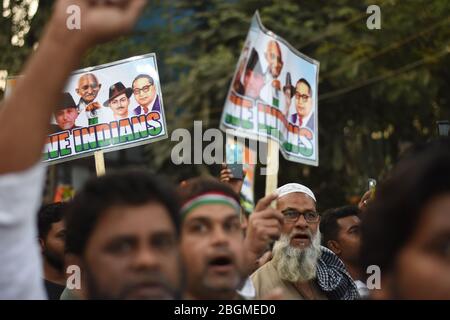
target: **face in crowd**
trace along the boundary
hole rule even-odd
[[[308,83],[304,80],[299,80],[296,85],[295,90],[295,102],[297,113],[302,118],[307,116],[311,113],[312,109],[312,95],[311,97],[312,92],[310,87]]]
[[[263,87],[264,87],[265,81],[264,75],[254,71],[247,68],[245,72],[244,79],[245,95],[249,97],[254,99],[258,98]]]
[[[243,282],[244,258],[243,243],[244,237],[240,222],[239,211],[236,200],[226,200],[224,203],[215,203],[211,192],[207,198],[211,201],[202,203],[202,196],[198,197],[194,208],[183,214],[184,218],[182,225],[181,248],[186,274],[186,297],[197,299],[233,299],[236,295],[236,291]],[[224,204],[227,201],[236,205]],[[223,197],[222,193],[218,197]]]
[[[142,107],[148,107],[150,103],[154,101],[156,97],[156,89],[154,83],[147,77],[138,77],[132,84],[133,93],[136,100]]]
[[[110,296],[122,299],[137,299],[156,298],[171,299],[173,292],[173,284],[177,284],[178,262],[177,241],[174,228],[167,211],[163,206],[157,203],[149,203],[141,206],[127,206],[111,208],[104,213],[93,233],[86,249],[84,257],[86,267],[89,277],[89,287],[94,296]]]
[[[450,221],[449,217],[450,209],[450,192],[435,197],[421,209],[421,213],[417,223],[417,227],[392,259],[390,268],[380,267],[382,281],[379,290],[370,290],[374,299],[405,299],[420,300],[425,299],[450,300]]]
[[[91,182],[75,198],[67,219],[68,232],[67,241],[68,261],[81,267],[83,277],[82,290],[84,297],[90,299],[172,299],[179,296],[182,274],[179,256],[178,228],[178,210],[174,196],[169,188],[161,189],[163,182],[149,176],[144,172],[124,172]],[[103,191],[102,199],[97,199],[99,190]],[[109,192],[104,190],[110,188]]]
[[[392,292],[398,295],[397,298],[416,299],[450,299],[450,192],[436,197],[423,208],[421,217],[418,222],[419,227],[415,231],[408,242],[399,253],[396,263],[397,268],[396,279],[392,279],[397,291]]]
[[[299,192],[293,192],[278,198],[277,204],[277,208],[283,214],[284,218],[280,240],[275,243],[273,251],[273,260],[282,279],[294,282],[302,282],[310,280],[314,278],[316,274],[316,264],[320,254],[320,233],[318,228],[320,219],[319,215],[316,210],[316,206],[315,202],[309,195]]]
[[[55,111],[54,115],[57,125],[63,130],[67,130],[71,129],[75,127],[75,122],[79,114],[77,108],[75,107],[69,107],[71,108],[66,108]]]
[[[359,216],[361,214],[358,208],[354,206],[348,206],[344,207],[331,209],[323,213],[320,224],[320,228],[323,238],[323,244],[331,250],[343,261],[345,265],[359,268],[360,264],[359,257],[361,241],[360,230],[361,220]]]
[[[90,73],[83,75],[79,79],[78,83],[78,87],[76,89],[77,94],[84,100],[84,102],[88,104],[94,101],[97,96],[101,86],[98,81],[95,75]]]
[[[128,111],[129,103],[130,103],[129,99],[125,93],[124,93],[120,95],[111,100],[109,104],[110,104],[111,109],[113,112],[114,116],[116,119],[120,119],[127,118],[129,110]]]
[[[281,52],[279,45],[276,41],[272,40],[268,42],[267,50],[265,56],[268,62],[269,66],[269,70],[273,78],[276,78],[280,75],[283,64]]]
[[[424,145],[420,145],[405,154],[386,180],[378,187],[373,201],[368,205],[362,222],[361,255],[362,263],[365,268],[372,265],[379,266],[381,282],[377,290],[370,290],[374,299],[450,299],[450,139],[446,137],[433,140]]]
[[[43,256],[46,262],[52,267],[60,272],[64,272],[64,259],[65,237],[65,227],[63,219],[63,212],[64,204],[60,203],[47,205],[41,208],[38,214],[39,234],[39,240]]]
[[[358,216],[353,215],[338,220],[339,229],[336,242],[337,242],[336,251],[337,254],[342,260],[347,261],[355,265],[359,263],[360,237],[359,228],[361,221]]]

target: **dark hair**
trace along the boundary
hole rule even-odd
[[[182,204],[186,203],[186,202],[195,197],[208,192],[215,191],[221,192],[228,196],[232,197],[234,199],[239,203],[240,203],[239,195],[234,192],[231,187],[215,178],[211,177],[197,177],[185,181],[181,183],[177,190]]]
[[[350,216],[358,216],[360,212],[357,206],[344,206],[343,207],[335,208],[327,210],[322,214],[320,224],[320,231],[322,235],[322,245],[327,247],[327,242],[331,240],[336,240],[339,232],[338,220]]]
[[[159,203],[166,207],[176,230],[178,237],[180,232],[179,209],[179,203],[174,191],[174,187],[167,183],[165,179],[155,176],[147,171],[139,170],[125,170],[119,172],[108,174],[99,178],[95,178],[88,181],[81,191],[76,194],[67,212],[66,219],[66,251],[79,255],[83,254],[86,245],[99,219],[105,212],[109,208],[120,205],[137,206],[143,205],[153,202]]]
[[[405,153],[404,158],[400,161],[384,183],[377,189],[374,201],[368,207],[362,222],[361,230],[362,234],[361,261],[364,268],[370,265],[377,265],[385,272],[391,271],[399,252],[414,234],[424,207],[433,198],[444,193],[450,192],[450,138],[441,138],[430,143],[416,147],[411,152]]]
[[[258,74],[263,75],[263,73],[261,65],[259,61],[259,56],[257,51],[253,48],[252,49],[250,53],[246,67],[245,72],[248,72],[253,71],[253,72]]]
[[[308,81],[306,79],[302,78],[300,79],[296,82],[295,89],[299,83],[304,83],[309,89],[309,94],[312,94],[312,90],[310,85]]]
[[[144,78],[148,80],[150,84],[150,85],[154,85],[154,81],[152,77],[148,75],[144,74],[138,74],[140,75],[136,76],[132,83],[132,89],[136,80],[137,81],[139,79]]]
[[[42,205],[38,212],[38,232],[39,238],[44,239],[46,238],[51,228],[51,225],[60,221],[63,220],[64,211],[67,207],[66,203],[59,202],[55,203]]]

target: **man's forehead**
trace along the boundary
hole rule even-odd
[[[309,87],[303,82],[299,82],[296,87],[296,90],[300,92],[304,92],[309,91]]]
[[[63,220],[62,220],[55,222],[51,224],[51,229],[55,231],[56,232],[60,232],[58,231],[63,230],[65,229],[65,225]]]
[[[235,218],[239,218],[239,216],[234,209],[229,206],[217,204],[207,205],[196,208],[192,212],[188,213],[185,219],[185,222],[196,220],[200,220],[214,222],[221,222],[230,219]]]
[[[133,83],[135,84],[139,83],[150,84],[150,82],[148,78],[142,77],[143,78],[139,78]]]
[[[175,232],[175,227],[166,208],[161,204],[155,203],[142,204],[144,205],[134,206],[128,205],[122,206],[118,206],[107,209],[99,218],[96,229],[100,229],[103,234],[113,235],[117,233],[141,232],[154,232],[171,231]]]
[[[419,219],[421,228],[416,231],[416,237],[419,236],[423,238],[432,237],[438,237],[440,234],[445,235],[450,233],[450,221],[449,217],[450,207],[450,193],[446,193],[436,197],[428,202],[423,209]]]
[[[264,75],[259,73],[252,70],[247,70],[247,74],[250,78],[251,77],[255,79],[258,79],[265,80],[265,79]]]
[[[277,54],[281,54],[281,51],[278,45],[275,41],[271,41],[269,44],[269,52],[275,53]]]
[[[89,74],[81,76],[79,80],[79,84],[80,86],[87,83],[91,82],[98,83],[98,81],[94,74]]]
[[[316,205],[315,202],[311,197],[304,193],[300,192],[293,192],[278,198],[277,203],[277,208],[282,210],[289,207],[295,208],[316,209]]]
[[[349,228],[356,225],[356,226],[360,225],[361,221],[359,217],[355,215],[351,215],[349,216],[344,217],[337,219],[337,221],[338,225],[342,228]]]
[[[120,100],[123,98],[127,98],[128,99],[126,95],[127,94],[122,94],[116,97],[111,101],[115,101]]]

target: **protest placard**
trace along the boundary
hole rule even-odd
[[[50,130],[43,153],[43,162],[57,163],[91,155],[96,153],[96,163],[103,167],[102,162],[103,152],[119,150],[153,142],[167,138],[167,129],[164,113],[163,102],[155,54],[152,53],[97,66],[86,68],[73,72],[67,83],[61,96],[60,103],[55,107],[50,126]],[[14,90],[15,78],[9,78],[7,82],[7,94]],[[102,174],[103,168],[98,168]]]
[[[261,22],[257,11],[253,18],[225,103],[221,120],[221,130],[235,129],[238,136],[259,140],[263,137],[267,137],[279,143],[279,148],[283,156],[288,160],[315,166],[319,164],[318,135],[318,81],[319,63],[299,52],[286,41],[265,28]]]

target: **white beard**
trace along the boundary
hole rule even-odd
[[[281,279],[291,282],[304,282],[316,278],[316,272],[317,262],[320,256],[321,251],[320,247],[321,235],[319,229],[314,237],[310,234],[312,240],[310,246],[304,249],[297,248],[290,245],[290,235],[283,234],[278,241],[275,242],[273,249],[273,262],[278,273]]]

